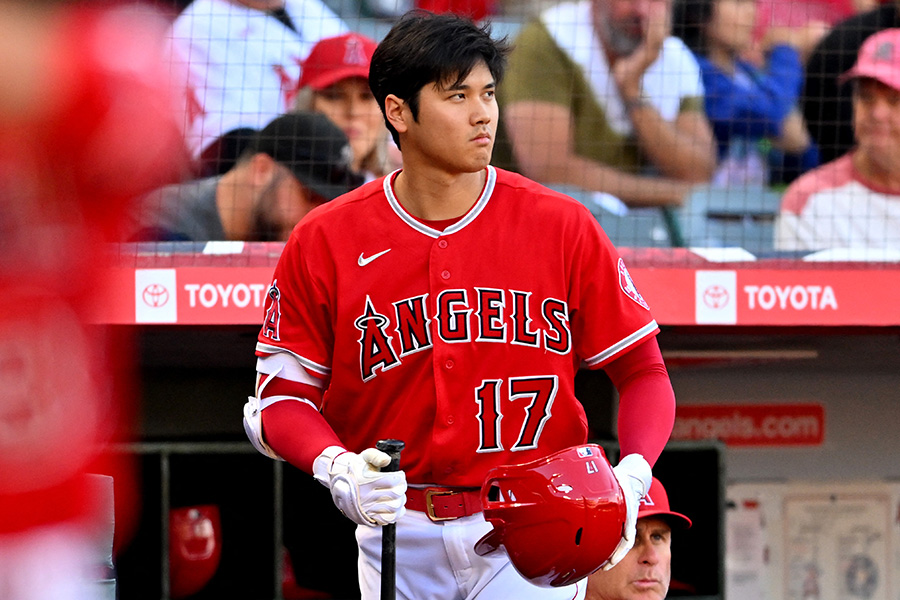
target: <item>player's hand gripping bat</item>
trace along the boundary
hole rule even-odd
[[[373,527],[393,523],[404,514],[407,484],[403,471],[386,471],[392,460],[390,455],[376,448],[369,448],[358,454],[351,452],[340,446],[327,447],[313,462],[314,478],[330,489],[333,501],[343,514],[358,524]]]

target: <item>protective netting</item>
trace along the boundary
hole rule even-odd
[[[401,157],[363,80],[374,45],[408,9],[452,10],[492,24],[494,35],[512,41],[509,67],[497,90],[500,112],[492,164],[518,172],[576,198],[589,208],[618,247],[739,247],[756,256],[799,256],[841,248],[844,255],[889,260],[900,245],[897,208],[900,134],[889,130],[900,78],[890,32],[853,77],[840,78],[855,65],[863,40],[900,20],[895,4],[840,0],[649,0],[521,1],[304,0],[270,1],[181,0],[156,4],[171,21],[164,38],[166,60],[179,101],[175,111],[189,152],[182,179],[143,198],[123,239],[149,242],[282,241],[308,210],[346,190],[399,168]],[[324,114],[337,128],[309,121],[273,129],[261,143],[260,132],[280,116],[298,111]],[[273,165],[250,160],[260,150],[275,158]],[[348,137],[352,159],[343,148],[338,128]],[[288,193],[294,175],[303,188]]]
[[[499,110],[492,165],[524,174],[585,204],[620,251],[655,312],[673,297],[688,297],[687,308],[675,310],[669,322],[742,322],[731,307],[726,315],[707,316],[702,304],[705,270],[752,263],[798,281],[807,273],[848,264],[883,270],[900,255],[900,133],[892,124],[900,119],[900,40],[890,28],[900,23],[896,4],[829,0],[585,0],[581,2],[529,1],[296,0],[263,2],[184,0],[156,3],[168,21],[161,43],[177,101],[173,111],[187,151],[179,179],[138,199],[116,250],[118,274],[129,290],[122,320],[130,323],[133,301],[139,322],[258,322],[270,273],[293,226],[317,206],[356,186],[392,173],[403,161],[364,78],[375,46],[406,11],[417,7],[471,14],[512,44],[508,67],[496,90]],[[713,284],[755,306],[803,304],[821,304],[823,285],[807,282],[780,287],[763,281],[746,289],[745,277],[717,274]],[[679,267],[689,274],[681,289],[672,282]],[[178,310],[153,291],[170,290]]]

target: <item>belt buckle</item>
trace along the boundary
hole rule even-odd
[[[444,490],[429,488],[425,490],[425,501],[426,513],[429,519],[434,522],[453,520],[458,517],[439,517],[435,515],[432,498],[435,496],[447,496],[455,494],[456,492],[449,490]]]

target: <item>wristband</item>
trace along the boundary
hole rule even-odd
[[[646,98],[642,96],[638,96],[637,98],[627,99],[623,100],[624,105],[626,113],[630,113],[634,110],[645,107],[650,106],[650,104]]]

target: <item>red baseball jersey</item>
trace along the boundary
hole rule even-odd
[[[488,167],[484,192],[467,214],[441,232],[406,213],[392,192],[393,174],[372,182],[314,211],[297,226],[283,250],[268,296],[265,322],[258,337],[257,356],[288,352],[326,383],[319,409],[349,450],[360,451],[384,437],[405,440],[403,466],[409,482],[480,487],[487,470],[495,465],[525,462],[585,441],[588,429],[584,410],[574,393],[574,375],[581,364],[596,368],[659,330],[647,305],[635,287],[621,258],[590,212],[578,202],[513,173]]]

